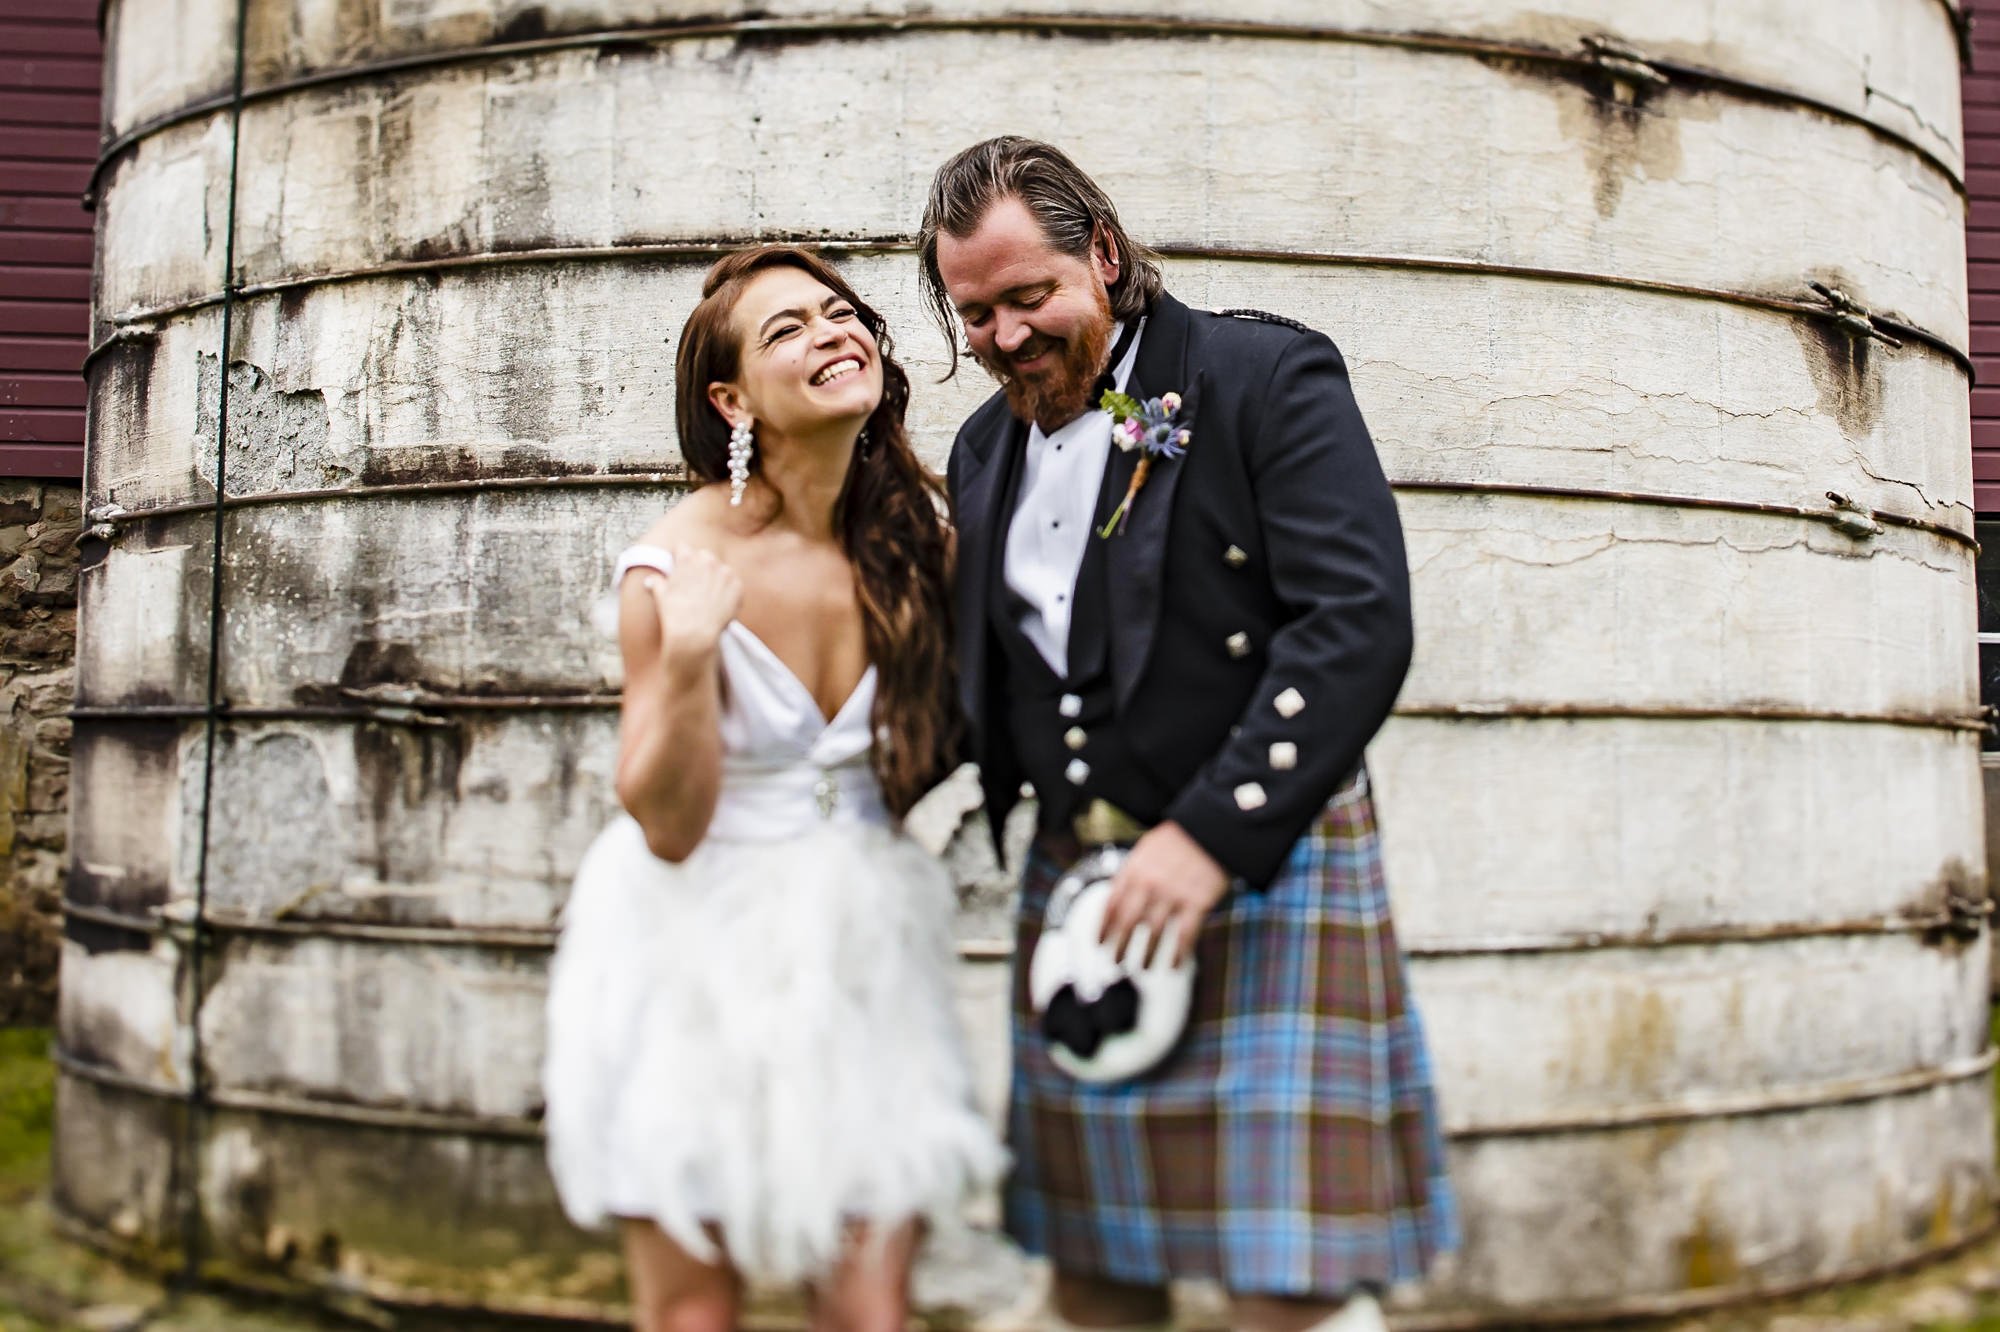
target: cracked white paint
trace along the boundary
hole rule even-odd
[[[220,1085],[246,1091],[327,1098],[391,1108],[417,1104],[436,1111],[515,1117],[540,1113],[544,970],[542,957],[458,948],[416,948],[386,952],[377,946],[322,939],[286,943],[234,942],[212,964],[216,980],[202,1008],[205,1063]],[[961,967],[958,979],[961,1020],[984,1052],[1005,1048],[1007,970],[1003,964]],[[982,1059],[976,1088],[980,1105],[998,1122],[1004,1104],[1006,1063]],[[94,993],[150,995],[164,991],[156,982],[115,985],[100,971],[91,972]],[[384,1022],[387,1013],[422,1016],[422,1020]]]
[[[1635,952],[1574,953],[1537,958],[1534,986],[1519,984],[1523,959],[1512,957],[1425,959],[1413,970],[1419,999],[1427,1013],[1482,1013],[1481,1023],[1433,1022],[1429,1034],[1434,1055],[1479,1091],[1444,1103],[1447,1128],[1458,1131],[1722,1096],[1819,1089],[1849,1080],[1905,1075],[1976,1057],[1985,1045],[1983,958],[1976,949],[1939,950],[1912,933],[1886,945],[1876,939],[1813,939],[1783,950],[1757,944]]]
[[[1968,716],[1977,709],[1972,570],[1963,550],[1929,534],[1898,529],[1861,542],[1823,526],[1753,515],[1530,499],[1416,494],[1401,500],[1416,599],[1417,658],[1399,701],[1407,707],[1489,703],[1618,704],[1635,707],[1738,707],[1775,704],[1818,711]]]
[[[1326,329],[1341,347],[1387,471],[1396,479],[1501,481],[1824,507],[1830,488],[1870,506],[1966,528],[1971,500],[1968,407],[1961,371],[1926,351],[1875,349],[1851,378],[1812,325],[1784,314],[1677,297],[1481,276],[1205,261],[1169,264],[1170,287],[1195,306],[1269,308]],[[435,284],[386,279],[323,286],[289,302],[262,296],[236,312],[236,357],[266,378],[259,392],[316,395],[327,418],[325,438],[311,459],[271,449],[232,461],[233,490],[313,488],[434,473],[447,466],[511,475],[536,470],[664,469],[674,466],[672,342],[697,296],[702,264],[575,263],[443,275]],[[212,416],[201,405],[201,357],[219,335],[218,311],[166,320],[156,339],[113,352],[96,377],[93,487],[131,508],[205,498],[213,465]],[[888,320],[916,387],[910,425],[921,453],[940,467],[957,425],[992,386],[975,367],[943,385],[943,342],[917,301],[913,266],[898,256],[846,260],[847,275]]]
[[[226,1085],[243,1089],[350,1099],[365,1104],[397,1106],[418,1103],[440,1110],[486,1115],[523,1115],[538,1108],[545,980],[540,961],[454,949],[392,951],[325,940],[307,940],[288,945],[236,944],[219,959],[217,983],[202,1007],[206,1060]],[[380,1014],[424,1014],[423,1021],[383,1022]]]
[[[1421,1291],[1429,1307],[1529,1307],[1546,1303],[1553,1287],[1574,1307],[1612,1301],[1634,1290],[1685,1290],[1692,1281],[1729,1286],[1779,1269],[1809,1281],[1876,1264],[1909,1244],[1911,1236],[1974,1225],[1990,1193],[1991,1150],[1975,1137],[1992,1124],[1990,1086],[1978,1078],[1937,1092],[1830,1108],[1804,1118],[1755,1118],[1666,1125],[1568,1139],[1559,1153],[1534,1139],[1490,1139],[1453,1152],[1452,1165],[1460,1189],[1483,1203],[1466,1245]]]
[[[1467,0],[1260,0],[1255,6],[1225,5],[1215,0],[1155,0],[1143,8],[1148,16],[1303,25],[1384,33],[1449,34],[1575,50],[1584,35],[1612,32],[1648,54],[1773,84],[1815,98],[1914,138],[1955,165],[1962,140],[1956,80],[1937,77],[1957,61],[1956,41],[1944,7],[1933,0],[1821,0],[1806,23],[1788,5],[1724,3],[1637,6],[1598,0],[1543,0],[1530,8]],[[788,0],[751,4],[741,0],[400,0],[361,10],[320,0],[294,0],[290,4],[259,6],[250,31],[247,84],[252,90],[288,78],[394,57],[483,44],[529,20],[554,35],[702,19],[856,16],[972,18],[1000,15],[1130,15],[1134,8],[1121,0],[938,0],[917,6],[900,0]],[[229,0],[115,0],[107,12],[115,47],[107,105],[115,132],[229,88],[234,6]]]
[[[1460,722],[1399,716],[1370,749],[1371,774],[1381,795],[1385,849],[1401,938],[1411,944],[1664,932],[1925,914],[1939,909],[1947,882],[1975,891],[1984,861],[1976,736],[1903,727],[1822,722],[1674,721],[1631,719]]]
[[[1838,268],[1851,295],[1964,343],[1964,205],[1933,168],[1861,127],[1750,101],[1669,96],[1625,122],[1574,83],[1480,62],[1402,50],[1220,38],[1200,44],[1130,37],[1123,58],[1149,69],[1149,114],[1134,122],[1124,85],[1104,78],[1098,40],[913,31],[884,41],[740,48],[721,40],[672,43],[643,55],[565,51],[503,64],[450,66],[428,74],[417,97],[380,81],[252,103],[244,113],[238,261],[248,282],[356,269],[421,254],[797,234],[832,237],[910,234],[932,169],[953,151],[985,133],[1013,130],[1070,142],[1116,198],[1133,233],[1156,243],[1449,257],[1799,295],[1808,273]],[[205,294],[181,275],[110,267],[98,301],[100,318]],[[148,174],[126,172],[136,206],[106,218],[105,245],[117,254],[133,226],[195,253],[188,211],[147,207]],[[1065,98],[969,106],[959,90],[996,63],[1069,90]],[[228,146],[187,125],[153,141],[161,158],[204,152],[219,176]],[[892,149],[873,140],[881,106],[900,109]],[[1084,126],[1121,125],[1117,144],[1076,144]],[[1436,207],[1437,181],[1453,181],[1454,207]]]

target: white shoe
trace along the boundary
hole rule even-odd
[[[1367,1291],[1358,1291],[1336,1312],[1310,1328],[1306,1332],[1387,1332],[1387,1324],[1378,1302]]]
[[[1308,1327],[1304,1332],[1387,1332],[1387,1325],[1379,1304],[1373,1296],[1364,1291],[1357,1291],[1334,1313],[1319,1322]]]

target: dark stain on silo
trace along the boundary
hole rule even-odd
[[[115,332],[108,327],[93,337],[104,349],[83,369],[90,408],[86,418],[85,494],[115,501],[115,488],[106,484],[106,476],[118,477],[128,471],[124,458],[145,448],[144,430],[149,416],[159,338],[156,332],[132,326]],[[84,568],[95,562],[90,547],[97,546],[96,558],[101,558],[104,543],[86,540]],[[191,494],[195,484],[191,478],[182,487]]]
[[[1795,333],[1807,355],[1808,370],[1813,380],[1821,409],[1838,421],[1844,434],[1851,438],[1867,434],[1879,410],[1882,382],[1871,345],[1867,340],[1854,338],[1827,322],[1805,318],[1795,323]]]
[[[356,642],[343,663],[339,684],[344,689],[360,690],[383,684],[408,685],[415,683],[420,673],[420,661],[413,645],[403,642],[386,642],[369,639]]]
[[[434,274],[431,282],[410,288],[399,316],[399,323],[413,332],[421,349],[416,357],[420,407],[423,423],[423,439],[427,445],[438,438],[441,432],[442,417],[441,396],[444,391],[443,377],[437,365],[437,296],[439,281]]]
[[[584,459],[556,457],[540,445],[516,443],[505,446],[501,451],[497,464],[491,468],[494,475],[502,477],[535,476],[551,477],[589,474],[598,470],[594,462]]]
[[[373,842],[373,868],[383,884],[425,880],[434,874],[443,837],[438,823],[445,805],[456,802],[466,739],[458,722],[414,726],[365,720],[353,725],[352,742],[361,799],[368,823],[367,838]]]
[[[360,162],[366,177],[361,183],[365,185],[374,180],[393,179],[407,154],[413,137],[411,97],[407,88],[402,88],[385,97],[374,117],[375,136],[372,153]]]
[[[575,730],[566,729],[558,733],[558,740],[554,747],[555,788],[561,798],[563,813],[571,812],[577,792],[576,786],[579,769]]]
[[[420,262],[453,259],[473,253],[473,245],[462,225],[455,225],[443,232],[415,238],[399,243],[398,256]],[[440,279],[436,270],[431,270],[419,276],[427,279],[434,288]],[[503,252],[506,247],[498,244],[491,247],[493,253]]]
[[[1869,435],[1881,415],[1885,386],[1881,357],[1884,350],[1867,337],[1856,337],[1830,319],[1801,316],[1790,319],[1791,329],[1800,346],[1822,412],[1836,420],[1845,436],[1852,440]],[[1831,288],[1853,293],[1852,282],[1836,270],[1815,271],[1811,276]],[[1784,294],[1796,300],[1796,292]]]
[[[159,354],[159,336],[150,330],[128,329],[111,344],[90,372],[91,387],[108,389],[101,399],[93,390],[94,410],[90,415],[93,446],[103,438],[103,430],[109,425],[125,450],[134,447],[143,437],[150,414],[156,358]],[[105,450],[95,446],[88,452],[93,463],[105,454]]]
[[[530,6],[520,10],[495,34],[496,43],[507,43],[534,40],[550,34],[550,27],[545,13],[540,6]]]
[[[416,112],[411,93],[423,85],[411,80],[384,97],[374,116],[375,137],[371,152],[357,159],[361,176],[356,182],[365,194],[376,180],[396,178],[405,172],[405,163],[413,144],[423,140],[413,122]],[[405,239],[402,226],[389,219],[375,219],[374,226],[382,235],[394,237],[385,257],[419,262],[466,255],[481,247],[474,243],[471,216],[463,211],[458,219],[434,234]],[[437,285],[435,272],[410,275],[410,281]]]
[[[298,286],[283,289],[278,294],[279,327],[281,339],[288,330],[297,331],[310,298],[307,288]]]
[[[80,919],[74,916],[65,916],[62,923],[62,936],[65,941],[81,947],[88,956],[119,952],[149,952],[155,938],[151,930],[134,927],[125,927],[97,921]],[[4,920],[9,908],[0,901],[0,920]]]
[[[1563,137],[1581,145],[1593,177],[1593,203],[1598,216],[1608,218],[1616,214],[1627,184],[1636,180],[1662,180],[1677,177],[1683,164],[1679,117],[1665,108],[1672,97],[1677,112],[1685,113],[1698,99],[1673,96],[1672,90],[1623,80],[1607,72],[1570,60],[1539,60],[1509,56],[1481,56],[1482,64],[1554,92]]]
[[[514,439],[544,446],[555,430],[552,413],[557,392],[546,344],[530,338],[505,338],[500,341],[502,382],[509,386],[505,416],[507,428]]]
[[[1628,180],[1641,178],[1662,179],[1676,175],[1682,163],[1678,124],[1669,116],[1647,110],[1648,95],[1639,91],[1628,100],[1601,94],[1589,98],[1585,104],[1596,123],[1596,135],[1587,140],[1589,161],[1595,176],[1593,199],[1598,215],[1608,218],[1616,212]]]
[[[1926,929],[1922,936],[1925,945],[1952,956],[1962,953],[1981,939],[1991,907],[1986,874],[1982,868],[1975,868],[1959,857],[1951,857],[1941,865],[1937,875],[1922,891],[1919,902],[1904,909],[1914,915],[1943,917],[1941,923]]]
[[[136,847],[120,835],[123,819],[159,811],[179,802],[179,758],[183,723],[173,720],[125,720],[113,723],[79,718],[72,739],[72,790],[90,790],[95,798],[90,808],[77,810],[64,892],[66,902],[143,918],[170,899],[169,866],[166,851],[149,840]],[[151,936],[89,931],[73,920],[79,930],[75,937],[91,951],[149,949]]]
[[[436,273],[412,275],[395,307],[386,332],[368,341],[362,377],[379,399],[390,399],[404,393],[422,415],[422,432],[411,447],[394,448],[379,444],[364,451],[359,478],[362,484],[382,484],[433,478],[440,473],[424,464],[434,452],[429,446],[440,434],[442,416],[439,400],[443,387],[438,368],[436,294],[440,280]],[[429,238],[418,244],[421,250],[435,242],[440,253],[456,252],[459,238]],[[419,458],[419,465],[410,468],[393,460],[404,453]],[[378,422],[371,416],[365,425],[376,434]]]

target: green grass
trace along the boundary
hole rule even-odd
[[[30,1203],[47,1181],[53,1124],[54,1070],[51,1060],[52,1033],[37,1029],[0,1029],[0,1328],[8,1332],[41,1332],[58,1327],[39,1288],[18,1289],[18,1271],[35,1251],[49,1246],[39,1231],[39,1208]]]
[[[2000,1047],[2000,1002],[1996,1002],[1989,1008],[1989,1046]],[[2000,1064],[1996,1064],[1992,1075],[1996,1109],[2000,1107]],[[1996,1133],[1996,1141],[2000,1143],[2000,1113],[1996,1113],[1995,1129]],[[2000,939],[1996,939],[1995,947],[2000,949]],[[2000,1328],[1996,1328],[1993,1332],[2000,1332]]]
[[[41,1029],[0,1029],[0,1202],[16,1201],[40,1188],[47,1176],[53,1125],[55,1076],[51,1057],[52,1033]]]

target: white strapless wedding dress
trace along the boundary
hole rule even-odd
[[[895,829],[868,761],[876,675],[872,665],[836,716],[825,719],[806,687],[761,640],[735,622],[721,636],[723,777],[716,811],[701,845],[680,865],[653,857],[636,822],[621,813],[594,841],[575,876],[550,974],[544,1083],[550,1167],[567,1213],[586,1227],[613,1217],[651,1218],[688,1251],[712,1258],[703,1223],[719,1226],[731,1263],[761,1280],[790,1281],[824,1272],[841,1251],[847,1222],[950,1217],[970,1190],[996,1179],[1005,1157],[975,1105],[953,1004],[953,887],[939,863]],[[668,552],[638,545],[621,555],[613,585],[633,566],[671,571]]]

